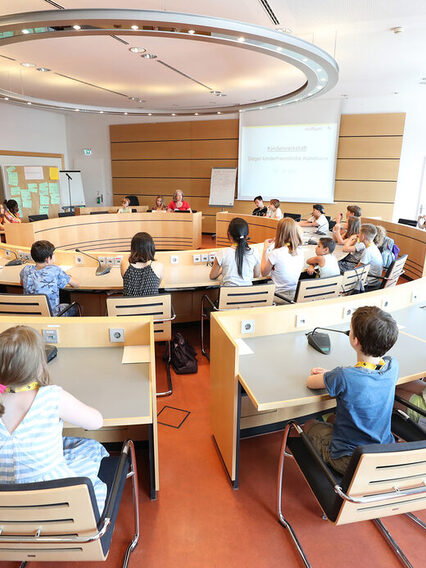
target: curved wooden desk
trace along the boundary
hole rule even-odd
[[[175,213],[156,212],[146,213],[83,215],[71,217],[49,219],[32,223],[8,224],[5,229],[7,243],[17,245],[30,247],[35,240],[48,240],[54,243],[57,248],[68,250],[79,248],[86,251],[92,250],[121,252],[130,250],[130,242],[135,233],[142,231],[147,232],[152,236],[158,250],[172,250],[195,249],[201,247],[201,231],[202,213]]]
[[[401,254],[407,254],[408,258],[405,267],[405,273],[410,278],[420,278],[426,275],[426,231],[405,225],[366,217],[363,217],[361,222],[384,226],[389,236],[394,240],[396,245],[400,248]],[[216,242],[218,246],[224,246],[228,243],[227,230],[230,221],[237,216],[246,220],[249,226],[250,243],[258,243],[275,236],[275,232],[278,221],[270,218],[224,212],[216,214]]]

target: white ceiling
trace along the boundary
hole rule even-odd
[[[251,102],[273,97],[302,85],[305,79],[301,72],[280,61],[260,54],[218,45],[182,40],[122,36],[129,46],[106,36],[47,39],[3,46],[0,53],[0,88],[38,98],[59,100],[67,103],[135,109],[142,106],[183,109],[193,107],[211,107]],[[281,26],[291,28],[293,35],[314,43],[335,57],[340,68],[339,83],[328,96],[384,96],[395,92],[426,96],[426,86],[418,83],[426,74],[426,0],[309,0],[268,0]],[[271,28],[275,27],[259,0],[121,0],[119,8],[163,10],[201,14],[243,21]],[[55,9],[47,0],[0,0],[0,15],[31,11]],[[127,50],[134,44],[158,55],[158,59],[212,88],[227,93],[226,97],[213,97],[205,88],[162,65],[156,60],[145,60]],[[117,0],[54,0],[65,8],[117,8]],[[19,64],[26,61],[51,69],[51,73],[41,73],[33,69],[25,69]],[[395,26],[404,26],[405,32],[397,35],[388,30]],[[130,96],[141,97],[146,103],[129,101]]]

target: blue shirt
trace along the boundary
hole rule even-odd
[[[59,312],[59,289],[65,287],[72,277],[66,273],[59,267],[53,264],[50,264],[39,270],[33,265],[26,265],[22,270],[20,274],[20,278],[23,284],[24,294],[46,294],[54,316]]]
[[[399,367],[398,362],[390,357],[384,357],[385,363],[380,370],[372,370],[362,367],[338,367],[323,374],[326,388],[331,397],[335,397],[337,402],[336,417],[330,448],[331,457],[335,459],[347,455],[351,455],[358,446],[376,443],[393,443],[394,439],[391,430],[391,417],[394,401],[395,387],[399,374]]]

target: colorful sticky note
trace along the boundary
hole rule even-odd
[[[14,166],[8,166],[7,168],[6,166],[6,171],[8,172],[12,172],[16,170],[16,167]]]
[[[39,214],[43,215],[44,214],[49,214],[49,206],[47,205],[40,205],[39,212]]]
[[[21,196],[23,200],[26,199],[31,199],[31,195],[29,190],[27,189],[22,189],[21,192]]]
[[[46,194],[47,192],[47,183],[38,185],[37,183],[29,183],[28,182],[27,187],[30,192],[37,193],[39,186],[41,191],[41,185],[46,185]]]
[[[40,195],[39,197],[40,201],[40,205],[49,205],[49,196],[44,195]]]
[[[8,180],[9,186],[17,186],[18,184],[18,176],[17,172],[8,172]]]
[[[60,204],[60,196],[58,195],[52,195],[51,194],[50,199],[51,204]]]
[[[55,182],[47,184],[49,185],[49,192],[52,194],[57,194],[59,190],[58,189],[58,184]]]
[[[31,209],[32,207],[32,199],[27,199],[23,198],[22,203],[22,207],[25,208]]]
[[[21,194],[21,188],[18,186],[13,186],[11,187],[10,188],[10,192],[12,197],[15,196],[17,196]]]
[[[49,170],[49,176],[51,180],[58,180],[59,178],[59,169],[56,167],[50,167]]]

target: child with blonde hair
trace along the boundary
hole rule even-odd
[[[2,465],[0,469],[0,484],[15,483],[31,483],[71,477],[89,477],[92,481],[100,514],[103,510],[106,494],[106,485],[97,477],[101,460],[109,454],[102,445],[95,440],[62,436],[63,425],[65,421],[87,430],[94,430],[103,426],[103,418],[99,411],[86,405],[58,386],[50,384],[44,345],[41,335],[32,328],[25,326],[18,326],[7,329],[0,334],[0,461]]]

